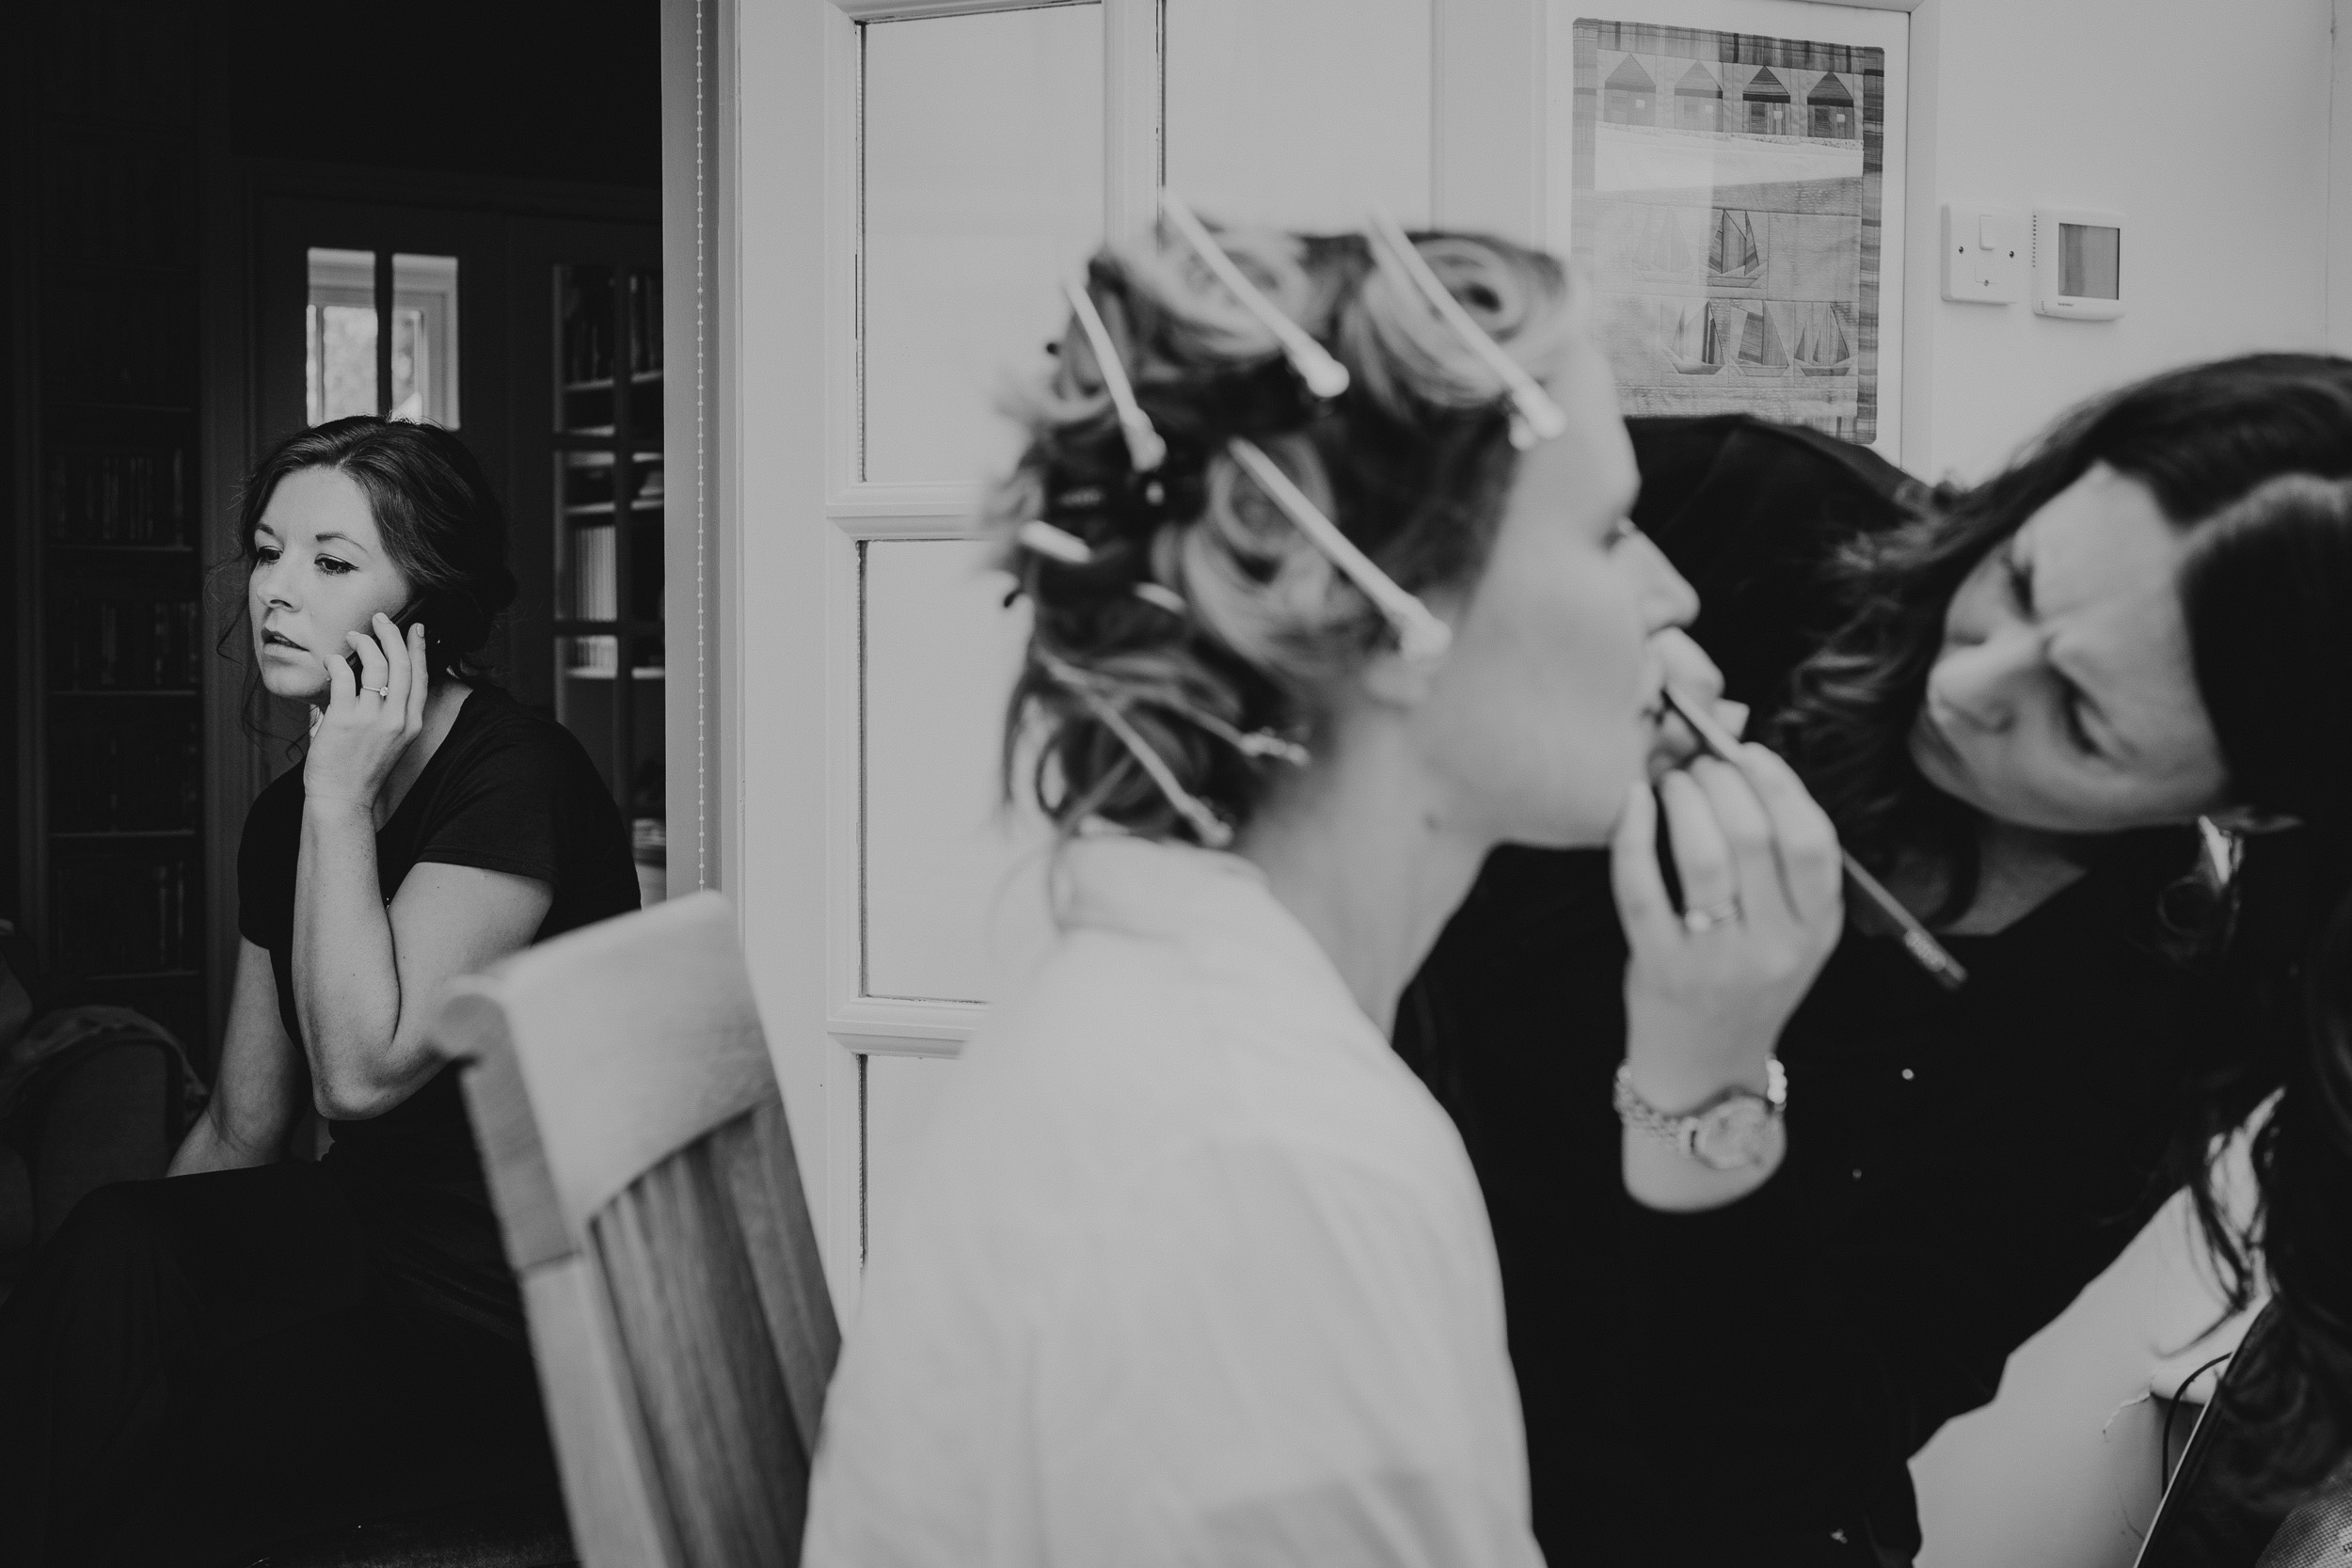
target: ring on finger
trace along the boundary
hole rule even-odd
[[[361,690],[377,695],[384,698],[389,698],[390,691],[389,685],[380,687],[366,686],[360,688]]]
[[[1738,920],[1741,912],[1740,900],[1735,895],[1715,904],[1687,910],[1681,917],[1684,927],[1692,934],[1701,934],[1719,926]]]

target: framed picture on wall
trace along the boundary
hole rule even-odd
[[[1549,237],[1553,249],[1581,258],[1597,291],[1594,320],[1629,416],[1741,413],[1807,426],[1899,456],[1902,315],[1903,168],[1909,16],[1899,12],[1800,0],[1550,0],[1548,32]]]

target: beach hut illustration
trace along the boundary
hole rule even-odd
[[[1715,208],[1709,242],[1707,282],[1710,290],[1731,290],[1744,293],[1760,292],[1765,285],[1765,261],[1756,236],[1753,215],[1745,211]]]
[[[1714,132],[1724,129],[1724,95],[1722,84],[1704,63],[1694,61],[1675,87],[1674,123],[1681,129]]]
[[[1853,139],[1860,135],[1853,96],[1836,74],[1824,74],[1808,91],[1806,99],[1809,120],[1807,131],[1811,136],[1820,138]]]
[[[1769,68],[1759,69],[1741,92],[1746,130],[1752,133],[1779,135],[1791,134],[1789,94],[1779,77]]]
[[[1603,123],[1651,125],[1657,122],[1656,106],[1658,92],[1655,83],[1634,55],[1628,54],[1607,79],[1603,88]]]

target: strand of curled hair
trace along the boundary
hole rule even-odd
[[[1207,847],[1220,849],[1229,847],[1233,837],[1233,828],[1208,804],[1185,787],[1167,763],[1121,712],[1119,705],[1078,668],[1042,649],[1033,649],[1033,657],[1057,683],[1075,695],[1120,743],[1168,801],[1191,827],[1197,839]]]

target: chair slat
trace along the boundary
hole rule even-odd
[[[744,1568],[797,1561],[810,1451],[803,1444],[722,1165],[721,1148],[741,1124],[715,1131],[634,1182],[597,1216],[592,1227],[624,1344],[640,1390],[685,1568]]]
[[[564,936],[458,983],[436,1021],[436,1047],[466,1064],[464,1085],[528,1313],[575,1537],[587,1568],[756,1568],[797,1563],[811,1456],[839,1338],[790,1137],[727,905],[707,893]]]
[[[601,1280],[587,1259],[576,1256],[535,1269],[520,1282],[542,1392],[556,1447],[567,1516],[583,1568],[681,1568],[686,1560],[668,1526],[669,1508],[655,1499],[633,1380],[620,1360]]]
[[[747,1253],[803,1447],[813,1453],[826,1386],[838,1354],[839,1338],[823,1274],[818,1244],[805,1200],[784,1107],[779,1098],[755,1108],[750,1120],[750,1136],[729,1142],[723,1156],[723,1170],[745,1237]]]

